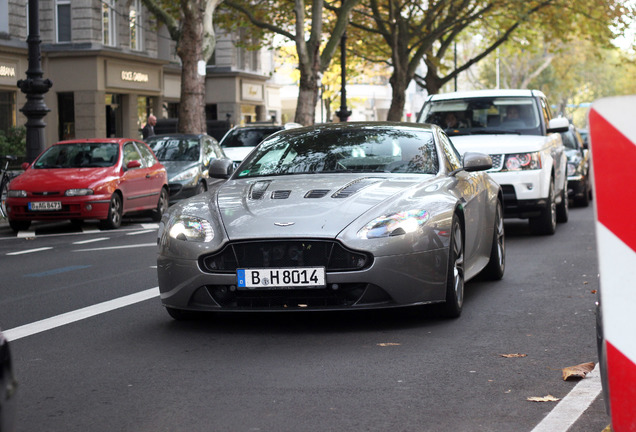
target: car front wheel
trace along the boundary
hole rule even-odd
[[[105,229],[118,229],[121,225],[123,213],[123,208],[121,196],[117,193],[113,193],[111,197],[107,218],[101,221],[100,222],[100,228]]]
[[[497,206],[495,215],[494,230],[489,262],[482,273],[487,279],[494,280],[499,280],[503,277],[505,269],[505,240],[504,225],[502,205],[500,201],[497,201]]]
[[[451,236],[449,248],[449,254],[446,287],[446,300],[441,309],[443,316],[450,318],[456,318],[460,316],[462,311],[464,296],[464,239],[462,226],[458,217],[454,215],[452,223]]]
[[[547,198],[547,204],[538,217],[530,218],[529,223],[531,232],[535,234],[551,235],[555,234],[557,222],[554,181],[552,178],[549,188],[549,194]]]
[[[161,220],[162,216],[168,208],[169,204],[168,192],[164,187],[161,191],[158,202],[157,207],[152,213],[152,221],[158,222]]]

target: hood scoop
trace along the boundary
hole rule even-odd
[[[250,200],[258,200],[263,198],[267,189],[272,181],[259,181],[251,185],[249,192],[249,196],[248,194]]]
[[[349,183],[342,188],[335,192],[331,197],[334,198],[347,198],[368,186],[379,182],[384,179],[378,178],[360,178]]]
[[[327,195],[330,191],[331,190],[325,189],[314,189],[316,190],[311,190],[307,192],[304,196],[304,198],[321,198]]]
[[[271,195],[271,199],[285,199],[289,198],[290,194],[291,194],[291,190],[276,190],[278,191],[273,191]]]

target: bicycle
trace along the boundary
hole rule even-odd
[[[0,187],[1,194],[0,217],[7,218],[6,205],[6,200],[8,192],[8,186],[11,179],[8,173],[8,167],[10,162],[17,160],[17,157],[10,155],[6,155],[4,167],[1,172],[1,176]]]

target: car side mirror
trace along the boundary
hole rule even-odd
[[[141,167],[141,163],[140,160],[133,160],[129,162],[128,162],[126,166],[127,169],[139,168]]]
[[[570,123],[569,120],[563,117],[554,118],[549,121],[547,132],[550,133],[555,133],[568,132]]]
[[[31,163],[25,162],[24,161],[21,165],[21,169],[23,170],[27,170],[29,168],[30,164]]]
[[[228,159],[216,159],[211,162],[208,171],[210,178],[223,179],[228,179],[232,174],[234,170],[233,165],[233,161]]]
[[[453,176],[459,172],[464,171],[470,172],[481,171],[485,171],[492,168],[492,160],[490,156],[486,154],[478,152],[466,152],[463,157],[463,167],[452,171],[449,175]]]

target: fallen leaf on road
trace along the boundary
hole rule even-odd
[[[559,401],[560,399],[555,397],[551,395],[546,395],[548,396],[540,397],[528,397],[527,399],[528,401],[539,402],[548,402]]]
[[[592,290],[591,292],[592,294],[596,294],[597,292],[597,290]]]
[[[501,357],[508,358],[520,358],[528,356],[526,355],[528,354],[515,353],[513,354],[500,354]]]
[[[402,345],[399,343],[378,343],[377,346],[385,347],[390,346],[397,346]]]
[[[593,370],[595,366],[595,362],[590,362],[575,366],[569,367],[562,369],[563,380],[574,379],[581,379],[585,377],[589,372]]]

